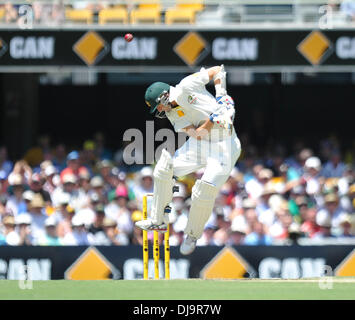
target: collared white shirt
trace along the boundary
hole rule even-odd
[[[184,78],[178,85],[170,87],[169,102],[176,101],[179,106],[166,113],[167,117],[172,124],[176,132],[181,132],[183,128],[192,125],[197,127],[209,117],[214,112],[219,108],[219,106],[214,96],[209,92],[207,90],[205,86],[209,81],[209,76],[207,70],[203,68],[198,72]]]

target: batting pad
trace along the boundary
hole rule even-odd
[[[173,176],[173,160],[169,152],[164,149],[158,162],[155,168],[153,173],[154,179],[154,191],[152,204],[151,211],[151,218],[154,224],[160,224],[163,222],[164,212],[165,207],[171,202],[173,194],[173,187],[174,183]]]
[[[205,224],[206,224],[212,212],[216,198],[218,193],[218,188],[215,186],[202,180],[196,180],[196,182],[192,189],[192,201],[186,228],[185,229],[185,234],[187,234],[198,239],[202,236]]]

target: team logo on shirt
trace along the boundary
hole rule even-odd
[[[182,117],[186,114],[181,110],[181,108],[179,105],[178,107],[174,109],[176,110],[178,116],[181,117]]]
[[[196,96],[192,94],[193,95],[189,95],[188,98],[188,103],[190,104],[194,104],[196,102],[197,98]]]

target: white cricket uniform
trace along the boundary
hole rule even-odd
[[[173,159],[173,167],[174,175],[178,177],[183,176],[202,168],[206,168],[201,179],[214,185],[219,188],[228,178],[240,154],[241,150],[240,142],[233,127],[231,134],[226,130],[218,128],[215,124],[208,136],[200,140],[190,137],[176,152]],[[183,132],[182,129],[191,125],[197,127],[207,120],[211,114],[217,111],[220,106],[213,95],[207,91],[205,86],[209,81],[208,71],[201,67],[201,71],[185,77],[176,87],[170,86],[169,102],[176,101],[179,106],[166,113],[176,132]]]

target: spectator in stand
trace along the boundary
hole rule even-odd
[[[355,183],[349,187],[348,194],[348,200],[349,204],[347,207],[343,208],[350,213],[354,214],[355,212]]]
[[[228,245],[240,245],[244,244],[245,237],[248,230],[247,225],[242,223],[239,222],[241,221],[234,220],[231,225],[231,227],[229,233],[229,237],[226,243]]]
[[[90,174],[93,174],[92,170],[94,169],[98,160],[97,156],[95,152],[95,145],[94,141],[90,140],[86,140],[83,145],[83,149],[81,153],[81,159],[83,166],[88,167],[86,168],[90,169]]]
[[[343,0],[340,5],[340,11],[346,14],[348,21],[355,21],[355,1],[353,0]]]
[[[275,189],[274,184],[271,182],[267,182],[269,183],[265,184],[261,195],[258,200],[258,201],[257,205],[255,209],[258,215],[258,220],[265,225],[269,227],[275,222],[275,214],[273,210],[271,208],[269,204],[269,200],[272,195],[277,193]]]
[[[285,150],[283,146],[279,145],[277,145],[271,153],[270,160],[266,163],[267,167],[271,169],[274,177],[280,177],[281,175],[280,166],[284,163],[285,157]]]
[[[245,238],[243,244],[248,245],[271,245],[272,243],[272,238],[267,234],[266,234],[264,225],[261,222],[257,221],[251,226],[251,233],[245,236]]]
[[[334,236],[331,231],[332,229],[331,217],[328,215],[319,215],[317,214],[316,218],[316,222],[319,227],[319,231],[314,234],[313,239],[319,239],[317,240],[324,238],[334,237]]]
[[[225,244],[226,243],[229,236],[229,232],[231,225],[231,221],[226,218],[222,208],[221,207],[217,207],[215,208],[216,216],[216,221],[217,229],[214,233],[213,236],[213,240],[216,245],[221,246]]]
[[[339,227],[340,221],[342,218],[342,216],[346,214],[339,204],[339,197],[334,193],[330,193],[325,196],[324,199],[325,204],[323,208],[320,209],[317,213],[317,219],[321,219],[322,222],[326,219],[322,217],[329,217],[330,221],[331,221],[331,225],[334,229],[338,229]],[[335,232],[335,230],[332,231]]]
[[[70,202],[74,208],[73,203],[78,199],[79,195],[77,188],[77,179],[75,175],[69,173],[65,175],[64,175],[62,180],[62,184],[58,184],[60,185],[53,191],[51,198],[52,198],[53,205],[56,207],[58,206],[60,201],[58,200],[60,199],[62,194],[65,193],[70,195]]]
[[[338,192],[339,196],[343,198],[345,202],[341,204],[345,207],[343,208],[351,207],[351,205],[349,201],[348,194],[350,186],[355,183],[355,171],[353,166],[351,165],[346,165],[346,168],[344,172],[342,177],[339,178],[337,182]]]
[[[107,245],[128,245],[129,243],[129,239],[126,233],[122,232],[119,231],[117,227],[117,222],[114,220],[107,217],[106,217],[103,222],[104,233],[106,237],[107,241]]]
[[[304,173],[305,163],[308,159],[314,155],[314,153],[311,149],[307,148],[303,148],[297,155],[296,159],[294,161],[291,157],[285,161],[288,166],[289,164],[289,169],[287,173],[288,180],[294,180],[300,178]]]
[[[99,175],[102,177],[105,191],[107,193],[112,190],[113,186],[112,184],[111,177],[112,176],[111,171],[113,167],[112,163],[110,160],[104,159],[99,162],[97,166],[99,171]]]
[[[202,246],[213,245],[211,246],[217,245],[214,238],[214,233],[216,232],[217,228],[217,226],[209,224],[207,224],[205,228],[201,238],[197,240],[197,246]],[[181,244],[183,237],[182,237],[181,241],[177,244],[175,245],[177,245]]]
[[[32,2],[33,18],[35,23],[39,23],[44,22],[49,23],[48,14],[49,9],[50,11],[50,4],[49,6],[39,1],[34,1]]]
[[[231,192],[231,190],[228,184],[224,184],[221,188],[219,194],[216,198],[215,202],[215,206],[218,206],[222,211],[226,219],[228,220],[231,214],[231,209],[229,201],[229,196]]]
[[[309,202],[307,197],[305,196],[297,196],[295,200],[295,204],[297,208],[297,210],[296,214],[292,214],[291,209],[290,212],[293,216],[294,220],[295,221],[299,223],[301,222],[303,218],[302,217],[306,215],[308,208],[312,206]]]
[[[32,235],[32,231],[31,227],[32,221],[31,215],[27,213],[22,213],[16,217],[15,222],[16,220],[17,229],[19,236],[20,239],[18,245],[25,246],[29,246],[35,244],[34,239]]]
[[[250,232],[250,225],[257,221],[256,205],[256,204],[255,200],[248,198],[247,198],[243,200],[242,205],[242,210],[239,214],[234,217],[230,225],[234,227],[232,228],[239,228],[241,225],[245,230],[246,234]]]
[[[32,169],[27,163],[25,160],[20,160],[15,163],[13,170],[8,177],[10,185],[12,177],[10,176],[19,174],[20,175],[22,180],[22,184],[27,185],[28,185],[32,175],[33,170]]]
[[[65,21],[65,7],[62,1],[63,0],[54,0],[52,3],[51,20],[55,23],[59,24]]]
[[[341,156],[339,151],[335,151],[330,155],[330,160],[326,162],[321,173],[321,175],[327,178],[336,177],[342,177],[346,169],[346,165],[341,161]]]
[[[37,145],[29,149],[24,156],[24,160],[32,167],[37,167],[41,164],[40,163],[46,160],[50,159],[51,155],[50,139],[49,135],[46,134],[39,136],[37,140]]]
[[[95,207],[95,219],[93,223],[88,227],[88,231],[89,235],[90,243],[95,245],[99,245],[107,242],[104,230],[103,224],[105,217],[105,211],[104,207],[105,206],[100,203]]]
[[[142,205],[143,197],[146,193],[153,193],[153,171],[151,167],[147,166],[141,169],[139,177],[139,182],[135,185],[133,187],[133,191],[138,208],[142,209]]]
[[[106,147],[105,135],[101,132],[96,132],[94,136],[95,149],[98,159],[106,159],[111,160],[113,156],[112,152]]]
[[[63,245],[78,246],[86,246],[90,245],[90,243],[87,230],[86,230],[84,222],[78,217],[74,217],[71,221],[71,231],[69,232],[63,237],[62,241]]]
[[[131,219],[131,214],[127,206],[128,202],[128,194],[127,189],[123,186],[118,186],[116,189],[116,196],[112,202],[105,207],[105,216],[115,221],[117,224],[118,231],[122,234],[130,234],[133,230],[133,225]]]
[[[45,246],[57,246],[62,245],[62,240],[58,237],[57,232],[57,223],[56,219],[51,216],[46,219],[44,224],[45,226],[45,234],[38,239],[38,245]]]
[[[4,170],[0,170],[0,194],[6,194],[8,189],[8,182],[6,174]]]
[[[320,206],[322,203],[323,199],[320,194],[324,180],[320,175],[321,170],[322,168],[320,159],[317,157],[311,157],[306,160],[305,165],[305,173],[303,177],[301,177],[301,183],[305,182],[305,188],[306,192],[309,196],[313,197],[314,201]]]
[[[6,205],[6,211],[11,213],[14,217],[21,213],[26,211],[27,210],[27,206],[23,198],[23,193],[25,188],[21,175],[16,173],[11,173],[9,176],[9,182],[12,195],[8,198]]]
[[[24,202],[25,200],[26,207],[25,212],[28,212],[29,210],[30,204],[33,199],[33,198],[35,194],[32,190],[26,190],[26,191],[22,193],[24,194],[22,195]]]
[[[90,1],[75,1],[71,3],[72,8],[77,10],[88,9],[90,6]]]
[[[339,224],[340,228],[339,232],[340,231],[338,236],[343,237],[355,237],[355,235],[353,231],[354,220],[352,215],[348,214],[344,214],[340,219]]]
[[[51,215],[56,221],[58,223],[63,220],[66,215],[65,211],[70,202],[70,194],[66,193],[62,192],[64,193],[61,193],[59,198],[58,199],[57,205],[53,214]]]
[[[75,214],[75,210],[69,205],[67,205],[63,204],[61,210],[60,209],[60,214],[62,218],[60,220],[56,219],[58,223],[57,227],[57,231],[58,237],[63,238],[67,234],[71,233],[72,231],[72,220]]]
[[[316,219],[317,215],[317,211],[315,207],[311,208],[307,208],[307,210],[306,211],[301,213],[301,217],[303,222],[301,225],[300,230],[305,234],[307,238],[313,238],[319,231],[320,233],[320,226],[317,224]]]
[[[290,214],[288,206],[288,202],[284,199],[282,199],[282,200],[276,209],[275,214],[276,212],[276,218],[274,223],[270,226],[269,230],[268,230],[271,237],[277,239],[286,239],[288,236],[288,230],[293,221],[292,215]]]
[[[284,240],[284,244],[289,245],[298,245],[299,243],[299,239],[304,236],[304,235],[301,230],[299,223],[294,222],[289,226],[288,231],[288,235],[286,239]]]
[[[29,215],[30,213],[32,223],[31,224],[32,235],[34,239],[34,241],[36,244],[38,240],[44,233],[44,223],[47,217],[47,216],[44,211],[45,205],[45,203],[42,197],[38,192],[37,194],[35,194],[30,204],[29,209]]]
[[[5,9],[5,22],[8,23],[13,23],[17,21],[18,17],[18,12],[11,2],[7,2],[4,7]]]
[[[89,171],[90,170],[82,170],[79,174],[79,181],[78,179],[79,190],[80,190],[85,194],[89,196],[89,194],[91,190],[90,179],[91,181],[91,175]]]
[[[50,165],[46,167],[44,171],[45,182],[42,189],[50,194],[52,194],[55,189],[57,188],[58,184],[58,178],[59,178],[57,170],[53,165]]]
[[[80,161],[80,156],[78,151],[74,150],[75,151],[70,152],[67,157],[67,167],[61,171],[60,176],[63,181],[64,176],[68,174],[72,174],[73,175],[78,179],[81,171],[85,171],[88,169],[84,166],[81,166]]]
[[[77,211],[75,215],[78,216],[84,221],[85,225],[89,227],[94,221],[95,219],[95,207],[100,203],[100,199],[98,194],[94,192],[92,192],[89,197],[89,201],[87,206],[82,208],[81,209]]]
[[[262,193],[264,186],[271,180],[273,176],[273,172],[269,169],[265,168],[261,168],[260,170],[256,168],[255,169],[256,178],[250,180],[245,184],[245,188],[248,194],[251,198],[256,199],[260,197]],[[260,168],[260,165],[258,165],[259,167]]]
[[[50,206],[51,204],[51,197],[48,191],[43,190],[43,186],[45,182],[45,181],[41,176],[39,173],[33,173],[29,183],[30,189],[35,195],[39,193],[42,197],[44,201],[46,206]]]
[[[92,177],[90,181],[90,184],[92,191],[98,194],[100,199],[100,202],[104,204],[107,204],[108,200],[108,194],[105,189],[104,186],[104,182],[103,178],[99,175],[95,175],[97,176]]]
[[[179,187],[179,191],[173,193],[172,204],[171,216],[173,217],[173,224],[172,222],[173,229],[179,232],[183,231],[185,228],[187,223],[188,213],[185,201],[187,197],[186,186],[182,183],[181,184],[180,182],[175,185]]]
[[[230,176],[225,184],[229,185],[230,191],[230,193],[228,197],[228,202],[231,206],[232,211],[231,214],[230,218],[233,219],[233,218],[237,213],[241,211],[243,199],[247,197],[248,196],[245,190],[244,182],[244,175],[235,167],[232,171]]]
[[[4,235],[0,232],[0,246],[5,245],[6,245],[6,239]]]
[[[143,246],[143,230],[138,228],[133,228],[133,232],[131,235],[130,240],[130,244]],[[138,210],[134,210],[132,213],[131,218],[132,222],[134,223],[138,221],[143,219],[143,214],[142,212]],[[171,228],[170,233],[171,231],[170,240],[170,244],[171,246],[176,245],[175,236],[175,232],[173,228]]]
[[[54,154],[52,158],[52,162],[58,172],[60,172],[65,169],[67,165],[67,161],[66,148],[64,144],[62,143],[61,143],[57,145],[54,150]]]
[[[347,169],[347,167],[345,163],[341,161],[341,156],[339,151],[334,151],[330,157],[330,160],[326,162],[323,168],[322,172],[322,176],[323,176],[327,178],[332,178],[336,177],[338,178],[342,177]]]
[[[7,202],[8,198],[9,197],[5,194],[0,194],[0,222],[2,218],[2,217],[6,215],[8,213],[6,207]]]
[[[15,218],[11,215],[6,215],[8,216],[3,217],[2,222],[4,229],[3,235],[5,236],[5,240],[7,245],[15,246],[19,245],[20,239],[20,237],[18,233],[16,232],[15,227],[16,226],[15,222]]]
[[[0,171],[3,171],[4,173],[4,178],[7,178],[11,171],[13,167],[13,162],[8,159],[8,155],[7,148],[4,146],[0,146]]]
[[[244,182],[246,183],[251,179],[255,177],[255,168],[259,169],[263,167],[255,167],[257,163],[257,151],[256,147],[252,145],[246,141],[247,142],[245,142],[241,144],[246,146],[245,153],[243,149],[240,158],[237,163],[237,167],[238,167],[240,171],[244,173]],[[240,141],[244,140],[242,136]]]

